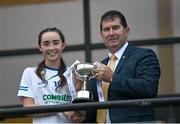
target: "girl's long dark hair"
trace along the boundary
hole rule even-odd
[[[61,80],[59,81],[62,82],[58,84],[60,85],[56,88],[56,92],[58,88],[62,87],[67,83],[66,79],[63,75],[64,71],[65,73],[66,66],[62,58],[60,58],[60,65],[58,70],[58,74]],[[38,38],[38,42],[39,46],[41,45],[42,35],[47,32],[57,32],[59,35],[63,43],[65,42],[65,39],[63,34],[59,29],[55,28],[47,28],[43,30],[39,33]],[[36,73],[37,75],[43,82],[47,84],[47,80],[45,78],[45,72],[44,70],[46,66],[45,64],[45,60],[41,61],[43,62],[40,62],[36,70]]]

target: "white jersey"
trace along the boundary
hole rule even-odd
[[[61,87],[59,91],[56,91],[58,84],[59,86],[60,80],[58,73],[58,70],[56,69],[51,68],[47,67],[45,69],[45,79],[49,82],[45,83],[36,75],[35,70],[36,72],[36,67],[29,67],[24,70],[21,80],[20,85],[18,92],[18,96],[21,98],[22,97],[30,97],[34,98],[34,101],[36,105],[54,105],[61,104],[70,103],[71,99],[71,98],[67,85]],[[47,116],[33,117],[33,123],[62,123],[66,122],[68,123],[72,122],[67,118],[67,116],[62,113],[57,113]]]

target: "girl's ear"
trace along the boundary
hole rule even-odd
[[[41,53],[42,49],[41,48],[38,44],[38,48]]]
[[[65,41],[63,44],[63,51],[65,49],[66,45]]]

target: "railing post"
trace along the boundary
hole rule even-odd
[[[176,121],[174,117],[175,117],[175,108],[172,103],[171,105],[170,103],[169,108],[169,113],[170,111],[169,116],[168,120],[167,118],[168,123],[175,123]]]

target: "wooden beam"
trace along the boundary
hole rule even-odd
[[[161,94],[169,94],[174,93],[175,82],[174,81],[174,60],[173,45],[160,45],[159,48],[159,57],[161,68],[161,77],[159,87],[160,87],[159,92]],[[158,15],[157,13],[158,19],[158,28],[159,34],[161,38],[167,37],[171,37],[173,36],[172,25],[172,18],[171,11],[172,9],[171,4],[172,0],[157,0],[157,5]]]
[[[0,0],[0,6],[10,6],[21,5],[34,4],[45,3],[60,2],[73,1],[71,0]]]

